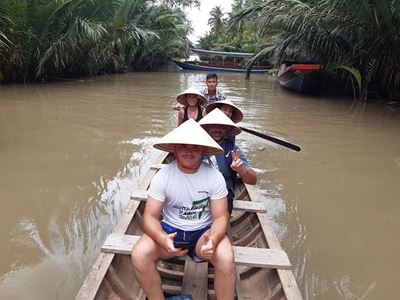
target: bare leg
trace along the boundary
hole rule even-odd
[[[213,257],[210,261],[213,265],[215,270],[215,275],[214,284],[216,296],[217,300],[230,300],[234,299],[236,283],[236,267],[234,261],[233,249],[231,243],[226,235],[223,240],[219,243],[215,250]],[[196,254],[201,257],[200,249],[204,241],[202,236],[196,246]]]
[[[157,260],[171,258],[171,256],[157,244],[147,235],[143,234],[132,250],[132,255],[131,255],[135,276],[138,282],[148,298],[151,300],[164,300],[164,295],[161,286],[161,279],[158,271],[156,267]]]
[[[215,270],[215,274],[214,285],[217,299],[220,300],[224,299],[229,300],[234,299],[236,282],[236,269],[234,261],[233,250],[229,240],[226,236],[219,244],[211,261],[214,266]]]

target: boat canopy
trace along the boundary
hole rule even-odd
[[[234,52],[212,51],[213,50],[207,50],[192,48],[190,48],[188,49],[194,53],[195,53],[203,55],[213,55],[229,57],[236,57],[249,58],[253,56],[255,54],[253,53]]]

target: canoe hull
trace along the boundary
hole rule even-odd
[[[147,299],[136,280],[129,255],[106,253],[101,253],[91,270],[76,298],[81,300],[94,299]],[[237,299],[281,299],[297,300],[302,298],[291,270],[275,269],[268,269],[246,266],[237,266],[238,277],[237,284]],[[281,249],[279,242],[265,214],[245,211],[235,211],[230,221],[231,236],[234,246],[248,246],[262,248],[270,248]],[[187,263],[184,259],[164,262],[159,262],[158,267],[162,281],[162,287],[166,297],[188,292],[184,286]],[[139,235],[143,234],[143,222],[142,218],[145,202],[141,201],[131,200],[129,205],[117,226],[113,232],[122,234]],[[202,289],[204,297],[196,296],[194,289],[189,287],[189,291],[193,293],[194,299],[207,299],[211,300],[216,299],[213,284],[214,270],[211,264],[203,263],[197,267],[205,269],[204,285]],[[239,178],[235,193],[240,200],[247,201],[257,201],[254,187],[247,186]],[[157,171],[152,167],[139,185],[139,189],[147,189],[152,177]],[[155,164],[170,162],[173,158],[163,156]]]
[[[248,71],[244,68],[235,67],[223,66],[213,66],[205,64],[192,62],[185,62],[174,60],[172,61],[181,68],[183,69],[192,70],[202,71],[213,72],[219,72],[240,73],[245,73]],[[259,69],[252,69],[250,73],[253,74],[264,74],[270,71],[271,68],[261,68]]]
[[[291,91],[302,93],[317,93],[320,89],[321,83],[320,76],[319,65],[298,64],[287,67],[282,67],[278,75],[278,79],[280,86]]]

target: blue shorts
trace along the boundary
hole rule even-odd
[[[177,234],[174,239],[174,241],[181,242],[188,242],[190,243],[190,247],[187,254],[189,256],[196,262],[201,262],[204,260],[203,259],[195,255],[195,248],[197,243],[200,238],[206,231],[210,229],[211,225],[209,225],[201,229],[193,231],[185,231],[181,230],[163,222],[161,222],[161,225],[164,231],[168,234],[169,234],[177,232]]]

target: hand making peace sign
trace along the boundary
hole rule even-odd
[[[243,162],[240,158],[240,151],[238,148],[237,151],[231,151],[232,155],[232,160],[231,169],[236,172],[239,173],[243,172],[245,168],[244,167]]]

